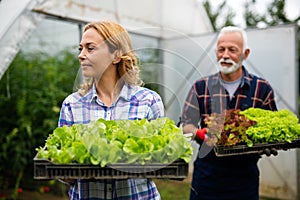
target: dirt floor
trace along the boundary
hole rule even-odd
[[[63,184],[58,181],[35,181],[37,180],[30,181],[26,180],[27,185],[21,185],[18,195],[17,200],[68,200],[67,192],[68,188]],[[161,196],[161,200],[188,200],[189,196],[191,180],[191,174],[187,179],[181,180],[154,179]],[[7,191],[0,191],[0,200],[12,200],[12,189]],[[269,200],[271,199],[265,198],[260,198],[260,200]]]
[[[18,200],[68,200],[68,198],[65,194],[65,196],[60,196],[50,193],[41,193],[37,191],[24,191],[18,195]]]
[[[48,187],[48,185],[46,193],[44,190],[44,186],[42,186],[33,190],[31,189],[23,189],[19,192],[17,200],[68,200],[67,193],[67,188],[62,185],[60,184],[62,183],[56,183],[56,184]],[[189,190],[190,184],[188,179],[182,180],[183,181],[173,180],[169,180],[158,179],[154,180],[157,186],[163,200],[184,200],[188,199],[189,194]],[[6,191],[5,194],[6,198],[1,198],[0,196],[0,200],[7,200],[11,199],[12,190],[8,191]]]

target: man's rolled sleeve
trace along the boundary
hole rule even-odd
[[[181,122],[183,125],[183,126],[187,124],[192,124],[196,126],[197,126],[200,119],[199,104],[197,99],[197,95],[194,87],[192,87],[189,92],[186,99],[183,110],[181,118]]]

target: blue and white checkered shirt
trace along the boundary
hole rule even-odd
[[[108,120],[127,119],[133,120],[146,118],[146,119],[150,120],[164,116],[164,107],[161,97],[154,91],[141,87],[125,84],[121,91],[118,99],[108,108],[98,97],[96,91],[95,86],[84,96],[80,96],[78,92],[69,95],[64,101],[61,109],[59,121],[59,127],[66,125],[70,126],[73,124],[84,124],[100,118]],[[70,187],[69,196],[71,200],[83,200],[92,199],[96,200],[113,199],[134,199],[139,200],[143,199],[148,200],[155,200],[160,199],[160,195],[153,181],[149,179],[98,180],[80,180],[75,181],[75,184]]]

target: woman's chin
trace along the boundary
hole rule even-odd
[[[82,75],[87,78],[93,78],[95,75],[92,73],[87,72],[83,72]]]
[[[84,68],[83,66],[82,71],[83,76],[88,77],[92,77],[96,74],[95,73],[92,69],[91,71],[91,68]]]

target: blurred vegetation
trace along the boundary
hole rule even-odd
[[[0,135],[1,146],[0,155],[0,193],[12,187],[16,190],[11,197],[15,199],[17,194],[17,190],[20,186],[24,174],[33,177],[33,159],[36,153],[35,148],[44,145],[46,138],[57,126],[60,108],[63,100],[68,94],[72,92],[73,85],[78,69],[78,62],[75,55],[65,50],[53,56],[35,52],[30,54],[18,53],[18,54],[0,82],[0,109],[2,113],[0,116],[0,124],[1,128]]]
[[[259,13],[256,8],[256,0],[247,0],[244,4],[244,12],[243,14],[244,18],[240,20],[245,21],[246,28],[259,28],[263,27],[274,26],[282,24],[296,24],[299,28],[300,24],[300,16],[295,17],[295,19],[289,19],[285,11],[286,5],[286,0],[273,0],[267,5],[266,12],[262,13]],[[226,0],[224,0],[214,8],[211,2],[214,0],[204,0],[203,5],[207,13],[214,30],[215,31],[219,31],[222,27],[232,25],[238,25],[234,23],[235,12],[231,9]]]
[[[172,180],[159,179],[155,179],[154,181],[161,196],[161,199],[164,200],[188,200],[190,195],[191,181],[191,177],[189,177],[189,178],[182,181]]]
[[[150,89],[155,91],[160,94],[160,90],[159,79],[159,50],[154,48],[145,48],[145,49],[138,50],[140,54],[137,55],[139,59],[139,64],[141,72],[141,78],[144,84],[143,86]]]
[[[255,0],[248,0],[244,5],[245,9],[244,16],[247,28],[248,27],[259,27],[263,26],[263,27],[280,25],[281,24],[297,24],[299,28],[300,22],[300,16],[298,16],[294,19],[289,19],[286,12],[285,11],[286,5],[286,1],[284,0],[274,0],[267,6],[267,10],[265,13],[261,14],[257,12],[255,8],[256,2]]]
[[[212,25],[213,29],[215,32],[225,26],[230,26],[235,25],[233,21],[234,17],[236,16],[233,10],[229,8],[227,3],[226,0],[225,0],[214,9],[211,3],[211,0],[204,0],[203,3],[203,5],[206,11]],[[223,19],[222,21],[219,19]]]

